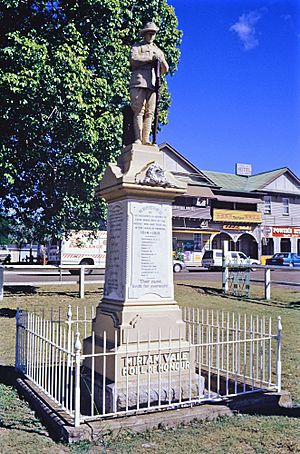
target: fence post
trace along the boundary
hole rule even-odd
[[[245,271],[246,276],[245,279],[245,285],[246,295],[248,299],[250,296],[250,280],[251,264],[250,257],[248,260],[248,266],[249,266]]]
[[[74,424],[77,428],[80,424],[80,362],[81,354],[80,356],[81,350],[80,334],[78,331],[76,334],[75,347],[74,345],[75,355],[75,393],[74,414]]]
[[[71,305],[68,305],[67,318],[67,322],[66,322],[68,327],[67,336],[67,350],[68,352],[67,354],[67,358],[68,368],[71,362],[71,343],[72,317],[72,312]]]
[[[282,368],[281,363],[281,335],[282,329],[281,318],[279,315],[277,325],[277,353],[276,372],[276,381],[277,391],[280,392],[281,390],[281,372]]]
[[[16,317],[16,349],[15,356],[16,354],[15,367],[18,371],[19,369],[19,332],[20,314],[19,308],[17,308]]]
[[[266,300],[270,300],[271,298],[271,269],[269,268],[265,268],[265,298]]]
[[[3,299],[4,293],[4,267],[2,266],[0,266],[0,301],[4,300]]]
[[[81,266],[80,269],[79,287],[79,296],[82,300],[84,297],[84,287],[85,281],[84,283],[85,275],[85,266]]]
[[[66,382],[66,388],[65,403],[65,407],[69,409],[70,383],[70,378],[71,358],[71,351],[72,321],[72,314],[71,305],[68,306],[67,317],[67,361]]]
[[[228,254],[228,242],[226,239],[223,243],[222,262],[222,283],[223,293],[227,294],[229,289],[229,269],[227,261]]]

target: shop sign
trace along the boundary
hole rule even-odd
[[[273,237],[292,238],[300,238],[300,227],[277,227],[273,226],[272,229],[272,235]]]
[[[238,222],[245,223],[261,223],[262,221],[262,214],[259,212],[244,211],[236,210],[214,209],[213,212],[213,220],[216,221]]]
[[[252,229],[253,227],[249,225],[229,225],[225,224],[227,225],[223,225],[223,230],[231,230],[248,231],[252,231]]]
[[[237,163],[236,164],[236,175],[245,176],[251,176],[252,174],[252,166],[251,164]]]
[[[262,226],[261,230],[262,232],[262,236],[265,238],[271,238],[272,236],[272,227],[268,226]]]

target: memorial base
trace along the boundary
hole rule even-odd
[[[103,414],[114,413],[120,411],[144,409],[153,407],[183,403],[186,401],[201,399],[204,397],[204,378],[195,374],[193,379],[176,377],[169,381],[165,378],[160,381],[158,377],[153,378],[150,382],[144,381],[140,382],[132,380],[118,384],[114,383],[105,384],[105,392],[103,392],[104,386],[103,376],[97,374],[92,382],[90,371],[87,369],[82,375],[84,381],[83,394],[82,410],[84,414],[89,414],[91,406],[90,401],[92,383],[94,387],[94,400],[93,405],[94,409],[94,413]]]
[[[125,342],[119,345],[118,340],[120,337],[116,331],[115,343],[105,337],[92,336],[85,339],[83,345],[83,352],[86,357],[84,361],[84,366],[92,371],[91,373],[105,376],[106,382],[122,384],[130,382],[131,384],[138,380],[141,381],[147,377],[147,381],[156,376],[160,376],[162,380],[171,380],[176,376],[180,380],[191,379],[193,380],[196,373],[195,352],[194,346],[181,338],[170,338],[166,341],[161,340],[160,336],[154,336],[148,335],[148,341],[141,341],[139,333],[135,333],[136,339],[129,342],[125,335]]]
[[[130,343],[148,341],[150,334],[151,340],[158,339],[165,341],[170,339],[177,339],[181,338],[183,341],[185,330],[185,325],[182,319],[182,312],[178,304],[174,301],[159,302],[155,300],[151,302],[148,301],[138,305],[128,304],[122,304],[103,299],[97,308],[96,312],[96,316],[93,322],[93,329],[98,337],[103,337],[105,332],[106,338],[112,342],[115,342],[115,331],[118,330],[118,337],[120,345],[126,342]]]

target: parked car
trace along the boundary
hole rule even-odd
[[[222,267],[222,257],[223,253],[221,249],[214,249],[212,250],[207,250],[204,254],[202,260],[202,266],[209,269],[217,269]],[[235,265],[248,265],[246,264],[254,265],[258,265],[260,264],[259,260],[248,257],[242,252],[238,251],[228,251],[226,254],[227,263]]]
[[[11,255],[10,250],[6,247],[8,246],[4,246],[0,247],[0,264],[3,264],[10,263],[11,259]]]
[[[177,273],[181,271],[186,268],[186,266],[184,262],[180,260],[174,259],[173,260],[173,270],[176,274]]]
[[[266,265],[287,266],[293,267],[295,266],[300,267],[300,255],[299,255],[295,253],[287,252],[283,252],[281,253],[277,253],[275,254],[270,258],[266,260]]]

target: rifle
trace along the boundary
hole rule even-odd
[[[154,118],[154,122],[152,134],[153,136],[153,144],[156,144],[158,125],[159,118],[158,120],[159,113],[160,97],[161,76],[160,75],[160,61],[161,60],[157,59],[154,64],[155,64],[155,71],[156,83],[155,87],[156,97],[156,102]]]

